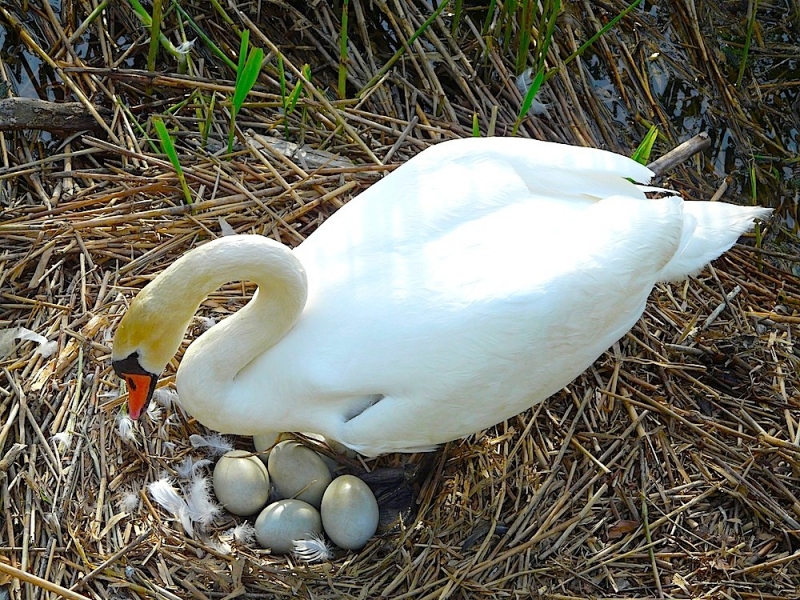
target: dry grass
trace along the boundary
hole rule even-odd
[[[394,0],[386,6],[350,0],[350,49],[347,100],[333,100],[337,84],[339,8],[282,4],[224,5],[234,25],[226,24],[210,3],[181,4],[230,57],[239,48],[235,29],[246,27],[271,60],[239,118],[239,150],[230,161],[201,148],[199,129],[215,96],[209,147],[223,148],[227,137],[226,105],[235,76],[198,41],[191,75],[179,76],[165,59],[158,75],[132,70],[147,56],[148,38],[124,3],[112,3],[89,28],[91,60],[68,39],[89,13],[75,3],[70,14],[56,15],[34,2],[35,30],[12,8],[0,8],[0,24],[30,32],[20,44],[53,60],[64,94],[111,108],[102,134],[73,136],[48,145],[31,133],[1,133],[0,327],[23,326],[59,342],[56,355],[42,359],[31,342],[15,343],[0,366],[0,539],[0,576],[12,566],[42,579],[5,580],[12,597],[39,598],[49,589],[101,598],[117,597],[510,598],[664,597],[786,598],[800,595],[800,398],[796,347],[800,285],[793,246],[777,222],[765,229],[763,251],[742,244],[685,285],[659,286],[638,326],[565,390],[531,411],[430,456],[419,486],[417,517],[356,553],[338,553],[332,562],[312,567],[241,545],[227,551],[217,543],[235,520],[224,518],[195,540],[150,503],[142,488],[193,452],[187,437],[203,428],[171,410],[140,424],[134,443],[121,440],[114,422],[122,399],[108,361],[114,325],[134,292],[182,252],[220,233],[220,218],[240,233],[261,233],[295,246],[343,203],[431,142],[470,135],[475,112],[484,133],[508,134],[522,99],[513,82],[513,49],[502,48],[499,29],[481,37],[482,15],[468,10],[454,39],[448,21],[437,20],[382,77],[372,80],[395,49],[365,42],[382,22],[401,45],[429,14],[411,3]],[[630,152],[652,121],[666,133],[658,148],[665,151],[683,135],[648,88],[644,57],[665,43],[659,23],[638,12],[596,45],[589,61],[562,62],[622,5],[582,3],[564,14],[546,62],[560,69],[548,82],[549,116],[524,120],[521,135]],[[787,156],[780,140],[742,108],[753,98],[729,87],[701,28],[713,26],[713,13],[692,19],[692,3],[674,3],[674,26],[688,34],[683,68],[689,79],[700,73],[713,99],[708,119],[775,157]],[[174,170],[147,137],[149,114],[168,114],[195,203],[184,206]],[[679,170],[671,183],[689,196],[710,197],[720,184],[718,153]],[[313,68],[295,111],[284,118],[276,58],[280,48],[293,85],[304,62]],[[244,304],[251,287],[232,283],[212,296],[202,313],[222,317]],[[333,154],[292,157],[258,143],[258,135],[287,136],[292,140]],[[591,80],[593,64],[605,69],[622,94],[611,102]],[[762,201],[778,201],[790,192],[765,175],[758,178]],[[130,515],[117,502],[125,490],[139,492],[142,504]],[[368,465],[395,465],[424,457],[388,456]],[[635,25],[653,34],[632,53]],[[177,41],[174,15],[168,15],[170,40]],[[625,129],[614,116],[630,115]]]

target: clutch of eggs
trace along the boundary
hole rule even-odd
[[[287,553],[293,551],[293,542],[318,536],[324,531],[334,544],[347,550],[360,550],[376,532],[379,519],[379,511],[376,499],[369,487],[358,477],[346,474],[332,479],[330,468],[323,458],[311,449],[293,440],[277,442],[280,434],[267,434],[253,437],[257,454],[238,450],[230,451],[221,457],[214,469],[213,484],[217,499],[229,512],[241,516],[250,516],[258,513],[255,523],[256,539],[262,547],[269,548],[275,553]],[[268,504],[271,488],[279,500]]]

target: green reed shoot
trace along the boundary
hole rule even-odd
[[[348,51],[347,47],[348,37],[348,12],[349,0],[343,0],[342,9],[341,25],[340,48],[338,80],[338,97],[345,100],[346,94],[347,64],[347,59]]]
[[[191,205],[193,202],[191,192],[189,188],[173,141],[162,119],[158,117],[153,117],[153,123],[154,127],[159,137],[163,153],[166,154],[176,172],[180,184],[187,204]]]
[[[451,35],[456,38],[463,10],[463,0],[452,0],[452,13],[453,11],[451,26]]]
[[[154,24],[151,16],[138,0],[127,0],[135,14],[146,28],[150,29],[152,34]],[[157,30],[157,35],[154,36],[165,50],[171,55],[180,61],[185,60],[184,53],[177,49],[167,37],[163,33],[160,29],[160,18]],[[148,63],[149,65],[149,56]]]
[[[249,30],[244,30],[242,34],[234,93],[231,104],[231,118],[228,142],[228,153],[232,153],[235,130],[235,121],[246,97],[252,89],[260,73],[264,56],[263,48],[252,48],[248,54],[249,40]]]
[[[752,42],[753,31],[754,31],[756,20],[756,15],[758,8],[759,0],[750,0],[748,8],[748,25],[738,74],[735,86],[740,87],[742,82],[747,64],[750,49]]]
[[[493,21],[496,8],[496,0],[490,0],[486,16],[481,32],[482,37],[486,37],[488,35],[491,25]]]
[[[609,31],[623,18],[632,11],[640,4],[642,0],[635,0],[633,2],[597,32],[568,57],[564,61],[564,65],[568,64],[578,56],[582,55],[583,52],[591,46],[603,35]]]
[[[283,111],[284,135],[285,139],[289,139],[289,134],[287,114],[287,107],[288,103],[286,75],[283,57],[279,52],[277,55],[277,63],[281,96],[281,106]]]
[[[472,137],[481,137],[479,119],[477,112],[473,113],[472,126]]]
[[[533,69],[536,73],[530,86],[525,95],[512,131],[512,135],[516,134],[520,125],[528,113],[539,90],[546,78],[546,57],[551,44],[555,28],[556,19],[561,9],[561,0],[551,0],[544,2],[539,24],[537,42],[537,53]],[[518,73],[523,73],[530,43],[530,37],[519,49],[517,57],[517,65],[523,67]],[[532,30],[532,15],[523,18],[530,21],[526,28]],[[519,61],[522,56],[523,62]]]
[[[517,0],[506,0],[503,4],[501,10],[501,16],[505,25],[503,36],[503,50],[508,52],[513,31],[514,20],[514,16],[516,13],[518,4]]]
[[[162,0],[153,0],[153,14],[151,19],[150,32],[150,41],[147,60],[147,69],[150,71],[155,71],[156,65],[156,61],[161,30],[162,10]]]
[[[355,96],[360,97],[373,87],[386,74],[413,43],[428,29],[444,10],[449,6],[449,2],[442,1],[436,9],[416,31],[412,34],[407,43],[402,45],[386,63]]]
[[[643,165],[647,165],[652,151],[653,146],[658,136],[658,130],[656,126],[652,125],[642,141],[632,155],[632,159]]]
[[[538,49],[537,53],[536,66],[537,72],[544,70],[547,54],[551,45],[556,25],[556,20],[561,10],[561,4],[560,0],[552,0],[549,2],[545,2],[540,27],[539,29],[540,33],[537,43]]]
[[[304,89],[303,81],[311,81],[311,68],[309,64],[304,64],[301,69],[301,77],[296,83],[290,95],[285,99],[284,108],[284,117],[286,118],[293,113],[298,103]],[[305,104],[302,109],[301,121],[301,125],[305,126],[307,115],[307,109]],[[285,130],[288,140],[288,119],[285,123]],[[300,138],[302,138],[303,133],[301,128]]]
[[[196,101],[198,105],[195,110],[198,120],[198,126],[201,136],[201,146],[206,149],[209,134],[212,128],[212,124],[217,95],[213,92],[206,107],[206,97],[202,94],[197,94]]]
[[[210,2],[215,11],[222,17],[225,23],[231,26],[235,26],[236,22],[234,20],[225,10],[218,0],[210,0]]]
[[[287,106],[287,91],[286,76],[284,62],[282,54],[278,53],[277,57],[277,61],[279,80],[281,95],[281,101],[283,110],[285,111]]]
[[[544,70],[539,70],[533,80],[525,96],[517,118],[513,127],[511,135],[515,136],[522,122],[528,113],[535,98],[545,78],[545,74]]]
[[[299,79],[296,83],[294,88],[289,96],[285,99],[284,106],[284,111],[287,116],[293,112],[298,102],[303,89],[303,81]],[[307,80],[310,80],[311,76],[311,72],[310,65],[304,64],[301,69],[302,77]]]
[[[537,7],[537,3],[529,0],[523,0],[521,4],[518,18],[519,24],[519,28],[515,69],[517,76],[525,70],[527,63],[527,59],[532,40],[531,32],[532,32],[534,17],[534,12]]]
[[[237,64],[232,61],[213,41],[205,32],[190,16],[180,5],[177,0],[173,0],[172,4],[175,10],[180,14],[183,19],[195,32],[198,36],[214,55],[224,62],[232,71],[237,71]]]
[[[757,177],[758,179],[755,162],[751,163],[749,168],[750,182],[750,192],[752,204],[756,207],[758,204],[758,194]],[[762,248],[762,234],[760,224],[756,222],[754,229],[756,248]]]
[[[304,88],[302,80],[311,81],[311,69],[309,64],[304,64],[301,69],[301,78],[296,83],[290,94],[288,91],[286,72],[283,57],[279,52],[277,56],[278,77],[281,94],[281,102],[284,118],[284,128],[285,138],[289,140],[288,122],[288,118],[294,111],[296,107]],[[306,110],[304,107],[303,112],[303,120],[305,122]]]

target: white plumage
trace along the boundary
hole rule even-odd
[[[137,351],[138,364],[148,373],[159,373],[179,345],[190,317],[204,297],[224,282],[249,278],[260,285],[255,298],[243,309],[202,335],[185,353],[176,382],[185,409],[207,426],[228,433],[251,434],[267,431],[308,431],[322,434],[365,454],[424,450],[490,426],[547,398],[572,380],[637,322],[655,282],[686,277],[729,248],[756,218],[766,218],[770,210],[704,202],[685,202],[676,195],[651,201],[630,179],[647,184],[653,173],[628,158],[602,151],[520,139],[484,138],[445,142],[426,150],[343,207],[294,251],[259,236],[229,236],[200,246],[176,262],[140,293],[120,326],[114,345],[115,366]]]

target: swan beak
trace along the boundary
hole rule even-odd
[[[131,419],[138,420],[147,407],[154,393],[158,379],[158,375],[146,371],[138,364],[138,353],[133,353],[125,359],[113,361],[112,365],[117,375],[125,381],[128,389],[128,412]]]
[[[138,420],[141,415],[146,409],[152,397],[158,378],[155,374],[126,374],[124,378],[127,384],[129,396],[128,401],[128,412],[131,419]]]

